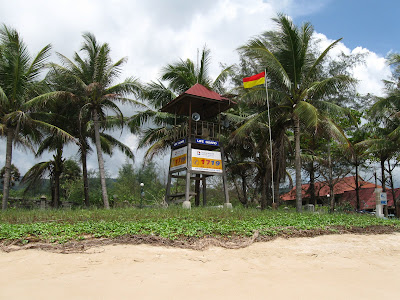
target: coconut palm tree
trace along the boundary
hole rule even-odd
[[[19,181],[21,176],[19,171],[17,167],[13,164],[11,166],[11,172],[10,185],[11,187],[15,186],[15,183]],[[3,186],[4,183],[4,180],[5,168],[3,167],[0,171],[0,182]]]
[[[296,193],[296,210],[301,212],[302,201],[301,190],[300,127],[301,123],[305,127],[315,127],[324,120],[324,124],[339,135],[340,131],[322,112],[327,112],[343,113],[342,109],[336,105],[327,101],[330,95],[345,88],[354,82],[348,75],[322,76],[323,63],[329,52],[341,39],[337,40],[328,46],[320,55],[316,55],[312,47],[312,35],[314,31],[310,23],[306,23],[299,27],[295,26],[287,16],[280,14],[274,20],[278,27],[277,31],[266,32],[252,39],[238,50],[245,56],[257,62],[260,72],[266,68],[269,86],[268,92],[270,100],[276,104],[276,108],[270,111],[272,115],[286,116],[291,122],[294,135],[295,145]],[[255,96],[265,98],[265,89],[260,88],[251,93]]]
[[[378,119],[385,123],[385,127],[394,127],[393,131],[390,135],[394,138],[400,139],[400,128],[399,124],[398,119],[400,112],[400,54],[393,53],[388,58],[388,63],[396,68],[393,70],[392,79],[384,81],[387,95],[385,97],[377,98],[375,102],[368,113],[372,116],[376,119]]]
[[[40,140],[44,129],[49,130],[61,137],[64,140],[73,138],[62,130],[43,121],[42,117],[47,114],[41,111],[41,106],[58,93],[49,91],[44,81],[39,80],[41,72],[43,71],[46,61],[50,54],[51,45],[46,45],[33,59],[29,54],[27,48],[17,31],[4,25],[0,28],[0,135],[6,138],[6,153],[2,208],[6,210],[9,194],[9,189],[13,144],[16,143],[33,149],[33,143]]]
[[[98,161],[102,192],[102,197],[104,206],[107,210],[109,206],[106,184],[104,162],[102,150],[101,126],[106,119],[107,113],[110,111],[116,115],[118,120],[123,121],[123,114],[115,102],[134,104],[140,103],[126,97],[131,94],[135,94],[139,93],[141,87],[138,81],[133,78],[127,78],[123,82],[115,84],[115,81],[121,73],[121,68],[128,58],[123,58],[114,63],[111,59],[110,54],[110,48],[107,43],[99,44],[94,35],[90,33],[83,34],[84,41],[81,50],[84,56],[74,53],[73,61],[60,54],[58,54],[62,61],[62,65],[53,64],[51,67],[64,77],[67,83],[66,90],[73,94],[72,98],[79,102],[80,108],[80,119],[86,121],[78,127],[81,131],[80,137],[82,160],[85,160],[89,147],[85,134],[89,120],[93,123],[93,128],[94,138]]]
[[[391,80],[385,81],[386,95],[385,97],[377,98],[375,103],[370,109],[369,114],[376,123],[375,132],[378,132],[375,135],[376,138],[365,142],[369,145],[368,151],[373,152],[379,160],[381,164],[381,169],[382,185],[385,189],[385,180],[384,163],[387,159],[389,164],[390,159],[397,155],[398,158],[398,146],[400,143],[400,124],[399,120],[400,110],[400,54],[394,53],[388,56],[389,65],[394,67]],[[387,215],[387,207],[385,207],[385,215]],[[398,203],[395,201],[396,208]]]
[[[60,178],[63,171],[63,165],[65,160],[62,156],[62,150],[58,148],[53,157],[54,158],[47,161],[37,163],[28,170],[24,176],[21,181],[22,184],[27,184],[25,191],[26,192],[34,188],[40,184],[41,180],[45,178],[48,173],[50,177],[51,199],[51,204],[53,208],[58,208],[60,200]]]
[[[50,108],[54,111],[56,117],[51,119],[53,124],[58,124],[71,134],[76,137],[82,166],[83,185],[85,206],[90,207],[88,174],[87,167],[87,157],[93,150],[89,144],[95,144],[94,128],[93,123],[90,119],[88,114],[82,114],[82,107],[85,103],[83,99],[79,96],[80,90],[76,88],[75,84],[71,81],[69,76],[65,76],[65,73],[61,72],[59,66],[53,64],[47,78],[53,90],[67,90],[66,97],[59,97]],[[130,148],[115,138],[104,132],[100,132],[102,151],[108,155],[112,155],[115,148],[119,149],[131,159],[134,160],[134,154]],[[107,116],[101,123],[102,129],[109,129],[122,128],[124,123],[120,118],[113,116]]]

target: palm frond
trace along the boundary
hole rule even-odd
[[[214,81],[211,86],[212,86],[212,90],[213,90],[220,94],[224,94],[225,93],[224,86],[223,86],[229,77],[230,76],[233,74],[233,65],[229,65],[231,66],[224,67],[223,69]]]
[[[349,76],[345,75],[338,75],[333,77],[327,78],[320,81],[317,81],[311,84],[309,88],[304,90],[302,97],[303,99],[308,98],[313,98],[320,99],[328,95],[334,94],[336,92],[345,90],[348,86],[357,83],[354,79]]]
[[[317,71],[318,68],[325,59],[330,50],[334,48],[342,39],[343,38],[340,38],[329,45],[319,56],[314,62],[310,69],[308,71],[304,79],[304,81],[307,85],[308,84],[312,81],[316,74],[318,70]]]
[[[149,102],[155,109],[159,109],[163,106],[165,105],[172,100],[176,98],[176,96],[173,91],[164,85],[161,81],[156,81],[158,82],[151,81],[149,84],[145,85],[143,93],[143,98],[149,101]]]
[[[247,138],[250,133],[254,131],[259,131],[262,129],[267,129],[268,127],[265,121],[267,117],[267,111],[266,111],[250,116],[245,122],[232,133],[232,138],[240,140],[244,138]]]
[[[53,161],[48,161],[46,162],[41,162],[35,165],[28,170],[21,180],[22,185],[23,184],[27,184],[27,186],[25,189],[24,193],[28,192],[28,191],[33,189],[39,185],[40,185],[40,181],[45,178],[47,174],[51,172],[51,170],[53,167]]]
[[[109,144],[113,146],[111,147],[116,147],[128,157],[134,161],[135,157],[134,154],[130,148],[130,147],[121,142],[117,139],[108,134],[102,133],[101,136],[106,139]]]
[[[8,102],[8,98],[7,96],[1,87],[0,85],[0,114],[3,109],[4,109]]]
[[[49,44],[39,51],[39,52],[33,60],[26,74],[27,78],[31,81],[37,78],[38,75],[40,74],[44,67],[47,59],[50,57],[51,53],[50,54],[51,49],[51,45]]]
[[[36,126],[48,131],[52,134],[57,135],[61,138],[62,138],[63,142],[72,142],[76,143],[78,142],[75,137],[70,134],[64,130],[63,130],[60,128],[51,124],[38,120],[31,120],[32,123],[36,125]]]
[[[154,156],[162,153],[166,151],[170,147],[170,143],[166,143],[168,142],[164,140],[158,140],[150,146],[148,150],[146,152],[144,157],[145,161],[148,160],[152,160]]]
[[[305,126],[307,128],[312,127],[316,127],[318,123],[319,119],[319,117],[318,110],[311,104],[305,101],[300,101],[296,106],[294,110],[294,113],[299,117],[301,121]]]
[[[34,108],[43,107],[49,104],[47,102],[59,100],[64,100],[68,98],[72,98],[73,96],[72,94],[68,92],[58,91],[53,91],[55,92],[51,92],[44,94],[42,94],[29,100],[22,105],[22,109],[26,109],[26,110]]]
[[[267,47],[260,36],[259,38],[251,39],[246,45],[239,48],[239,51],[245,55],[254,59],[261,63],[267,68],[267,72],[268,76],[279,78],[278,81],[282,83],[284,88],[290,91],[291,87],[291,81],[289,77],[281,63]]]

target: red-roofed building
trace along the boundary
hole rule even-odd
[[[350,176],[340,179],[334,186],[334,193],[336,201],[341,204],[348,202],[356,209],[356,189],[355,176]],[[375,184],[365,181],[359,176],[359,185],[360,209],[375,209]],[[326,203],[331,195],[329,186],[327,182],[315,182],[315,193],[318,203]],[[287,193],[280,196],[281,200],[286,202],[295,201],[296,197],[296,192],[295,187]],[[302,187],[302,193],[303,205],[311,198],[309,192],[310,184],[304,184]],[[388,204],[390,207],[394,205],[391,191],[389,189],[387,193]],[[396,197],[400,194],[400,189],[395,189]],[[376,188],[382,188],[378,184]]]
[[[359,190],[360,206],[360,210],[372,210],[376,208],[375,188],[362,188]],[[351,190],[353,191],[348,191],[344,192],[342,196],[340,197],[339,202],[341,204],[349,203],[352,207],[356,208],[356,190]],[[389,208],[394,206],[392,190],[388,189],[387,192],[387,199]],[[400,189],[394,189],[395,197],[398,198],[400,194]]]

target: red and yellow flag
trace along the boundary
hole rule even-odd
[[[263,72],[249,77],[243,78],[243,82],[244,88],[249,88],[253,87],[257,85],[260,85],[265,83],[265,71]]]

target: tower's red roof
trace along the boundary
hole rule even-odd
[[[231,107],[236,103],[228,98],[224,97],[217,93],[208,89],[202,85],[197,83],[179,96],[171,101],[161,108],[161,112],[167,112],[176,114],[180,115],[184,115],[188,116],[193,113],[196,112],[200,114],[202,119],[206,119],[215,116]]]
[[[217,93],[208,89],[202,85],[198,83],[196,83],[196,84],[187,90],[184,94],[206,98],[212,100],[225,101],[229,101],[229,99],[224,97]]]

